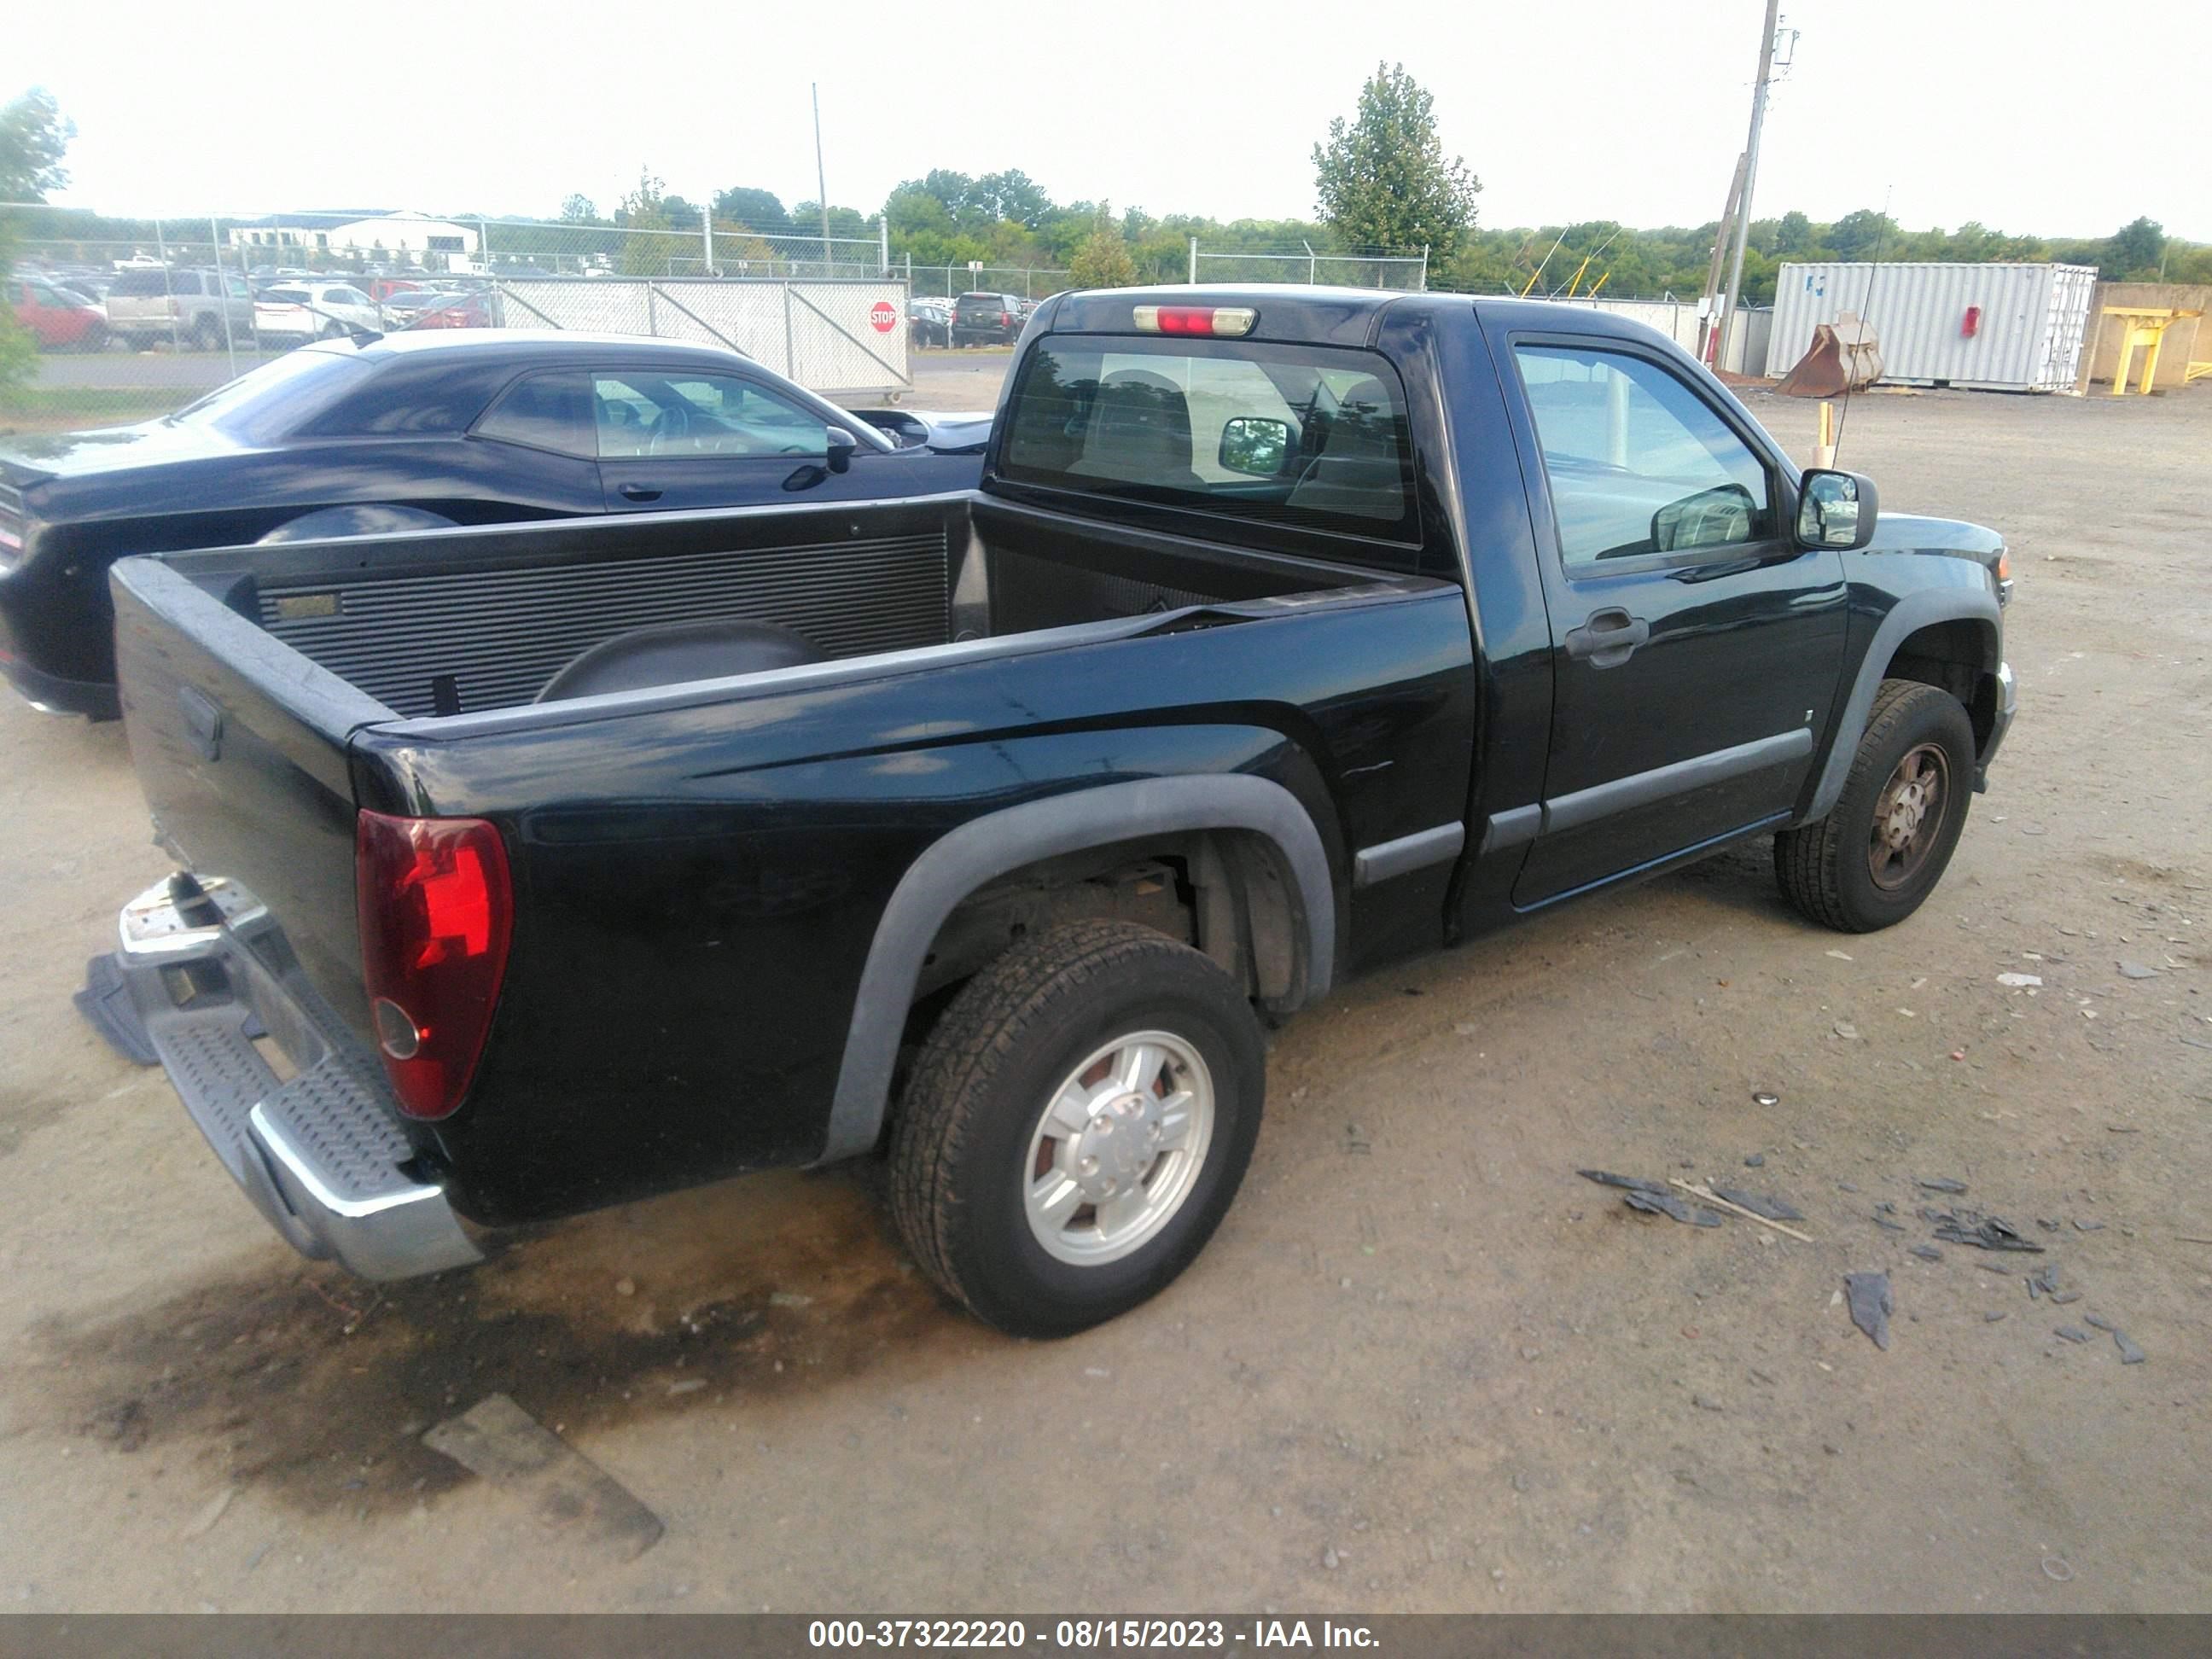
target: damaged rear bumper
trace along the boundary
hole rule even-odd
[[[349,1046],[292,996],[238,934],[270,925],[265,911],[232,884],[174,878],[136,897],[119,915],[118,951],[93,961],[77,1006],[130,1058],[162,1066],[184,1105],[240,1189],[270,1224],[307,1257],[335,1260],[363,1279],[395,1280],[482,1260],[440,1185],[411,1173],[414,1152],[396,1121],[381,1079],[349,1057]],[[290,1072],[281,1078],[256,1042],[265,1036]]]

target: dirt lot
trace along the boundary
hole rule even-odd
[[[2212,1085],[2203,934],[2212,904],[2211,394],[2121,402],[1936,394],[1859,399],[1844,447],[1891,501],[2004,526],[2021,579],[2010,642],[2021,718],[1943,887],[1911,924],[1862,939],[1814,933],[1782,908],[1760,848],[1354,985],[1277,1038],[1268,1121],[1242,1200],[1198,1267],[1159,1301],[1104,1329],[1054,1346],[1007,1341],[949,1312],[916,1280],[854,1175],[757,1179],[544,1229],[477,1273],[375,1291],[291,1256],[234,1192],[161,1079],[110,1054],[68,1003],[119,901],[160,874],[118,731],[46,720],[0,701],[0,890],[12,935],[0,1004],[0,1605],[16,1608],[1179,1610],[1194,1608],[2160,1610],[2212,1607]],[[502,1389],[618,1477],[666,1520],[663,1541],[626,1563],[554,1535],[416,1441],[422,1426]],[[1590,1164],[1654,1177],[1694,1172],[1794,1200],[1816,1243],[1637,1217],[1573,1171]],[[2026,1260],[1949,1246],[1925,1262],[1917,1179],[1952,1177],[2050,1251]],[[1844,1273],[1878,1268],[1894,1280],[1894,1345],[1879,1352],[1835,1304]],[[994,369],[930,368],[915,404],[988,400]],[[2050,1262],[2082,1299],[2057,1309],[2025,1293],[2022,1273]],[[1810,430],[1803,405],[1760,404],[1789,439]],[[2131,1366],[2088,1314],[2119,1325],[2148,1357]]]

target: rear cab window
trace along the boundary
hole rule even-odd
[[[1023,362],[999,467],[1003,479],[1063,493],[1191,510],[1264,526],[1291,526],[1417,548],[1419,542],[1413,461],[1404,393],[1395,368],[1372,351],[1305,344],[1069,335],[1038,340]]]

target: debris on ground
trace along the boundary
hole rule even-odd
[[[2003,1310],[1985,1310],[1983,1316],[1985,1323],[1993,1323],[2002,1322],[2008,1316]]]
[[[2043,982],[2039,975],[2016,972],[2004,972],[1996,975],[1996,982],[2001,986],[2011,988],[2039,988]]]
[[[2086,1222],[2076,1218],[2072,1224],[2076,1230],[2084,1233],[2102,1231],[2106,1224],[2100,1222]]]
[[[2073,1326],[2060,1326],[2054,1328],[2054,1334],[2069,1342],[2078,1344],[2086,1344],[2091,1340],[2088,1333]]]
[[[1663,1214],[1678,1222],[1710,1228],[1721,1226],[1723,1217],[1711,1210],[1702,1209],[1694,1211],[1680,1199],[1664,1190],[1646,1191],[1639,1188],[1626,1190],[1624,1199],[1628,1208],[1647,1213]]]
[[[1763,1167],[1765,1161],[1764,1154],[1755,1153],[1744,1158],[1744,1166],[1753,1169]]]
[[[2118,972],[2123,978],[2130,980],[2143,980],[2161,975],[2161,969],[2143,963],[2127,960],[2119,960],[2117,964]]]
[[[622,1559],[635,1559],[659,1541],[665,1529],[662,1521],[618,1482],[537,1421],[506,1395],[494,1393],[462,1414],[433,1427],[422,1436],[422,1442],[525,1504],[542,1525],[601,1544]]]
[[[2075,1290],[2069,1289],[2061,1291],[2051,1291],[2047,1292],[2048,1299],[2055,1305],[2066,1305],[2081,1298],[2083,1293]]]
[[[1915,1184],[1922,1189],[1949,1194],[1964,1194],[1969,1190],[1966,1183],[1952,1177],[1921,1178]]]
[[[189,1540],[199,1538],[210,1532],[221,1519],[237,1494],[239,1489],[234,1486],[225,1486],[211,1498],[181,1533],[181,1537]]]
[[[1935,1237],[1939,1241],[1967,1245],[1985,1250],[2042,1254],[2045,1247],[2027,1239],[2001,1218],[1964,1209],[1936,1215]]]
[[[1844,1276],[1845,1295],[1852,1322],[1885,1352],[1890,1348],[1889,1318],[1894,1309],[1887,1272],[1850,1273]]]
[[[1668,1189],[1663,1182],[1625,1176],[1595,1169],[1584,1169],[1576,1171],[1581,1177],[1599,1184],[1618,1188],[1665,1194]]]
[[[1804,1221],[1804,1214],[1785,1201],[1770,1194],[1755,1194],[1713,1183],[1711,1189],[1717,1196],[1766,1219],[1778,1221]]]
[[[1837,1022],[1832,1028],[1835,1035],[1839,1038],[1849,1041],[1858,1040],[1859,1033],[1855,1025],[1848,1022]]]
[[[1669,1183],[1677,1188],[1689,1193],[1710,1204],[1716,1204],[1727,1210],[1756,1222],[1760,1226],[1808,1243],[1814,1242],[1808,1236],[1778,1221],[1771,1219],[1753,1210],[1743,1207],[1719,1196],[1709,1187],[1677,1179]]]
[[[1876,1213],[1870,1218],[1877,1227],[1893,1233],[1903,1233],[1907,1230],[1901,1225],[1886,1218],[1882,1215]]]
[[[1755,1104],[1764,1107],[1771,1107],[1778,1103],[1780,1097],[1777,1092],[1763,1089],[1753,1091],[1752,1097]]]
[[[2032,1301],[2043,1294],[2057,1294],[2058,1269],[2056,1263],[2051,1263],[2043,1267],[2038,1273],[2027,1277],[2025,1282]]]
[[[2123,1332],[2115,1329],[2110,1333],[2113,1336],[2123,1365],[2130,1365],[2142,1363],[2147,1357],[2144,1352]]]
[[[1930,1245],[1920,1244],[1910,1247],[1908,1253],[1924,1261],[1939,1263],[1943,1258],[1941,1251]]]

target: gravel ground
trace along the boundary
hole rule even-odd
[[[1909,924],[1864,939],[1814,932],[1781,907],[1760,847],[1357,983],[1277,1036],[1267,1124],[1240,1202],[1198,1266],[1161,1299],[1105,1328],[1055,1345],[1008,1341],[949,1312],[899,1258],[860,1173],[753,1179],[538,1230],[481,1271],[379,1290],[299,1261],[265,1231],[207,1153],[161,1079],[107,1053],[67,1001],[121,900],[161,874],[119,733],[0,705],[0,889],[15,939],[0,996],[0,1605],[23,1610],[749,1608],[967,1612],[1247,1609],[2173,1610],[2210,1607],[2212,1245],[2211,1034],[2201,941],[2212,890],[2212,394],[2120,402],[1934,393],[1859,398],[1844,447],[1891,501],[2003,526],[2021,575],[2008,650],[2021,678],[2021,719],[1943,886]],[[418,1444],[422,1427],[502,1389],[652,1505],[667,1535],[634,1561],[535,1528],[507,1498]],[[1719,1180],[1794,1202],[1809,1244],[1737,1220],[1709,1231],[1633,1215],[1576,1169]],[[2049,1252],[2029,1259],[1927,1243],[1927,1203],[1998,1212]],[[1854,1329],[1838,1296],[1847,1272],[1888,1273],[1896,1306],[1887,1352]],[[988,402],[1005,358],[927,364],[916,406]],[[1753,400],[1790,441],[1809,436],[1808,407]],[[2069,1304],[2030,1298],[2023,1276],[2048,1264]],[[2141,1346],[2135,1365],[2091,1314]]]

